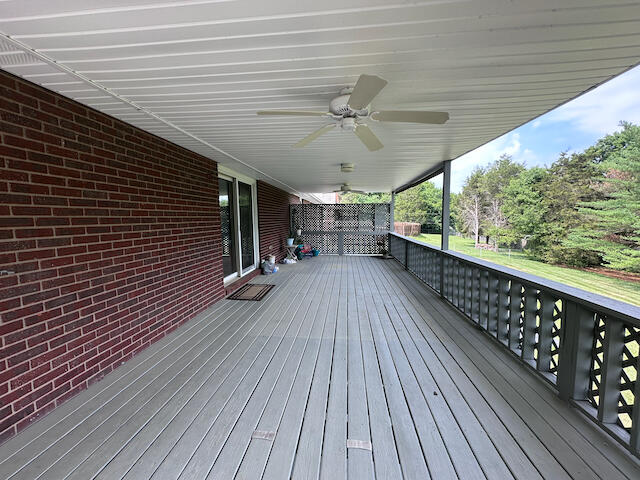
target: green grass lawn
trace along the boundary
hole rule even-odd
[[[506,253],[475,249],[473,240],[455,236],[449,238],[451,250],[483,259],[495,263],[556,281],[636,305],[640,305],[640,283],[620,280],[595,273],[543,263],[529,258],[521,252]],[[414,238],[425,243],[436,246],[440,246],[440,234],[422,234]]]

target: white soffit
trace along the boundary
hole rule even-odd
[[[628,69],[640,61],[640,2],[596,0],[443,0],[418,1],[386,0],[181,0],[0,0],[0,67],[229,166],[277,184],[291,191],[328,192],[347,180],[357,189],[385,192],[402,185],[443,160],[455,158]],[[369,153],[352,133],[334,130],[301,150],[291,146],[328,121],[320,117],[258,117],[255,112],[261,109],[327,110],[329,102],[343,87],[353,85],[361,73],[380,75],[390,82],[372,104],[377,109],[448,110],[452,119],[444,126],[368,123],[386,147],[378,152]],[[344,160],[356,165],[355,173],[341,174],[339,166]]]

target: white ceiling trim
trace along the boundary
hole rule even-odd
[[[46,63],[55,67],[79,79],[82,83],[90,85],[100,90],[143,113],[147,116],[159,121],[173,130],[182,134],[211,149],[258,174],[260,179],[266,179],[283,187],[289,192],[304,198],[309,198],[309,194],[297,191],[296,189],[278,179],[271,176],[210,143],[150,111],[127,98],[123,97],[80,73],[40,52],[33,49],[16,39],[3,33],[0,33],[0,38],[9,43],[17,47],[22,52],[30,54]],[[317,200],[314,196],[312,200]]]

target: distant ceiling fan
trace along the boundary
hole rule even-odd
[[[449,114],[445,112],[413,111],[369,111],[369,104],[389,82],[377,76],[361,74],[353,90],[349,88],[341,90],[341,95],[330,101],[329,112],[276,110],[258,111],[257,115],[312,116],[322,116],[331,118],[335,121],[315,131],[293,146],[302,148],[322,135],[339,126],[344,130],[353,131],[369,151],[375,151],[380,149],[384,146],[369,127],[359,120],[368,117],[376,121],[385,122],[402,122],[432,124],[444,124],[449,118]]]
[[[361,190],[356,190],[352,189],[349,183],[345,183],[341,185],[340,189],[332,191],[335,193],[358,193],[362,194],[367,193]]]

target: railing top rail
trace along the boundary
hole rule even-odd
[[[311,208],[321,206],[325,206],[336,207],[353,205],[366,207],[373,206],[382,206],[380,205],[389,206],[391,203],[379,202],[377,203],[324,203],[302,204],[297,203],[293,204],[290,204],[289,207],[299,208],[300,207],[307,207]]]
[[[473,265],[479,266],[500,275],[514,278],[521,282],[575,302],[588,308],[606,315],[611,315],[636,327],[640,327],[640,307],[590,292],[558,282],[500,265],[467,255],[449,250],[443,251],[438,248],[391,231],[390,234],[406,241]]]

